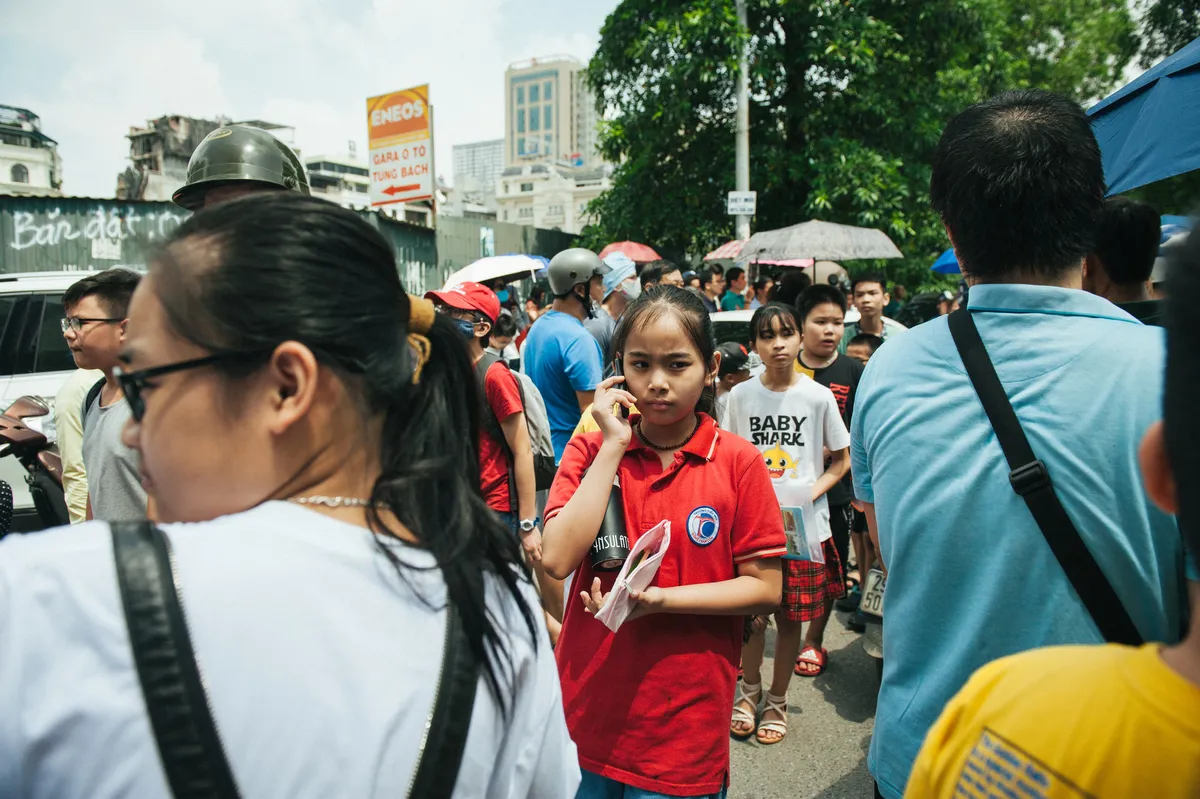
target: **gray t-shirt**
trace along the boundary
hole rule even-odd
[[[93,519],[108,521],[138,520],[146,517],[147,495],[141,484],[138,468],[138,454],[121,442],[122,431],[132,414],[126,398],[102,408],[98,396],[89,407],[84,419],[83,454]]]
[[[594,317],[584,320],[583,325],[596,339],[601,347],[603,362],[603,374],[605,378],[612,377],[613,371],[611,345],[617,321],[603,308],[598,306]]]

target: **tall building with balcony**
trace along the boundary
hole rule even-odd
[[[155,201],[170,201],[174,192],[185,184],[188,163],[194,150],[207,135],[229,121],[224,119],[210,120],[192,118],[180,115],[166,115],[146,122],[144,127],[131,126],[127,135],[130,143],[130,164],[117,178],[116,198],[121,199]]]
[[[597,126],[599,121],[593,94],[586,84],[583,64],[574,57],[555,55],[512,64],[505,72],[506,110],[505,167],[544,162],[560,162],[573,167],[593,167],[599,163]]]
[[[62,166],[55,141],[42,132],[40,118],[29,110],[0,104],[0,194],[62,197]]]

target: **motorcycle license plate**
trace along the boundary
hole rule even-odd
[[[860,608],[863,613],[881,618],[883,617],[884,594],[886,585],[886,577],[880,569],[872,568],[868,573],[860,604]]]

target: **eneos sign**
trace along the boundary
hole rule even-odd
[[[434,191],[431,110],[429,104],[429,89],[428,84],[371,98],[367,100],[368,133],[370,156],[370,198],[373,207],[396,203],[432,199]]]

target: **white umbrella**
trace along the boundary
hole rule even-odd
[[[813,220],[777,230],[755,233],[741,249],[740,259],[753,261],[780,260],[802,258],[841,260],[903,258],[902,254],[886,234],[879,230]]]
[[[455,272],[448,277],[443,288],[447,289],[460,283],[468,281],[485,284],[502,279],[509,282],[533,277],[537,271],[545,266],[543,261],[528,255],[514,254],[482,258]]]

